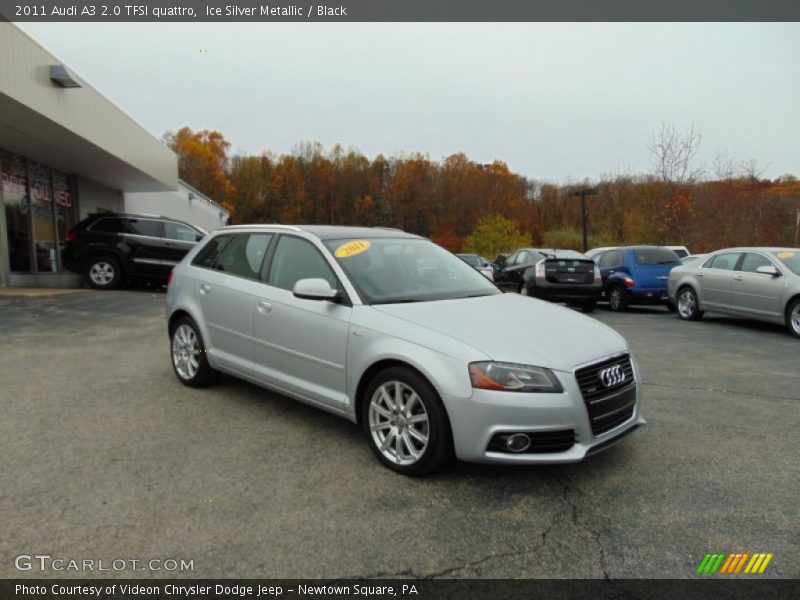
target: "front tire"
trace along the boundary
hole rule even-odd
[[[526,283],[524,281],[521,285],[520,283],[519,293],[524,296],[529,296],[530,294]]]
[[[362,424],[371,449],[383,465],[401,474],[418,477],[429,474],[441,468],[454,458],[452,436],[446,411],[436,391],[426,379],[410,368],[397,366],[388,368],[376,374],[367,386],[362,404]]]
[[[800,297],[791,302],[787,309],[787,316],[786,320],[789,331],[793,336],[800,338]]]
[[[618,285],[613,285],[609,288],[608,295],[609,308],[613,311],[620,312],[627,310],[627,302],[624,289]]]
[[[85,279],[89,286],[95,289],[102,290],[116,289],[122,281],[122,271],[121,266],[118,260],[109,256],[99,256],[91,259],[87,262],[84,272]]]
[[[583,313],[591,313],[595,311],[597,301],[594,299],[584,301],[581,305],[581,309]]]
[[[204,386],[211,382],[216,374],[207,361],[206,348],[198,328],[192,319],[188,317],[182,317],[175,322],[171,335],[171,362],[175,373],[179,381],[184,385],[195,388]]]
[[[693,321],[701,320],[704,312],[700,310],[696,293],[693,288],[686,286],[678,290],[677,303],[677,312],[679,317],[684,320]]]

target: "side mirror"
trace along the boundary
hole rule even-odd
[[[507,261],[506,257],[501,256],[496,259],[496,263],[499,268],[503,269],[506,267]]]
[[[775,277],[780,275],[780,273],[776,267],[772,265],[761,266],[757,267],[757,273],[769,275]]]
[[[202,240],[205,236],[204,234],[197,234],[195,238],[195,241],[198,242]]]
[[[297,281],[293,289],[293,296],[303,299],[328,301],[335,302],[339,300],[340,294],[338,290],[331,288],[328,282],[321,278],[308,278]]]

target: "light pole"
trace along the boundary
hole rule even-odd
[[[582,224],[583,250],[584,254],[588,249],[587,220],[586,200],[586,196],[597,195],[599,192],[597,188],[582,188],[582,189],[574,191],[568,194],[568,198],[577,197],[581,197]]]

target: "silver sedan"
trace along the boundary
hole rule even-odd
[[[670,299],[677,307],[678,316],[686,320],[699,320],[705,312],[712,312],[743,316],[785,325],[794,336],[800,337],[800,249],[793,248],[752,247],[724,249],[708,255],[705,260],[699,260],[671,270],[668,289]]]
[[[226,227],[211,234],[173,270],[167,293],[167,327],[170,338],[172,366],[179,381],[188,386],[206,385],[218,371],[231,374],[359,423],[376,458],[392,470],[409,475],[425,475],[455,458],[476,462],[529,464],[575,462],[609,447],[645,422],[640,413],[641,375],[625,339],[605,325],[569,309],[514,294],[504,294],[472,267],[431,241],[398,230],[343,227],[258,225]]]

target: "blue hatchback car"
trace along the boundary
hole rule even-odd
[[[608,302],[611,310],[622,311],[631,305],[646,305],[663,304],[674,311],[675,307],[669,302],[667,290],[670,271],[681,263],[677,254],[668,248],[657,246],[628,246],[630,247],[606,248],[591,256],[600,268],[603,285],[603,296]]]

